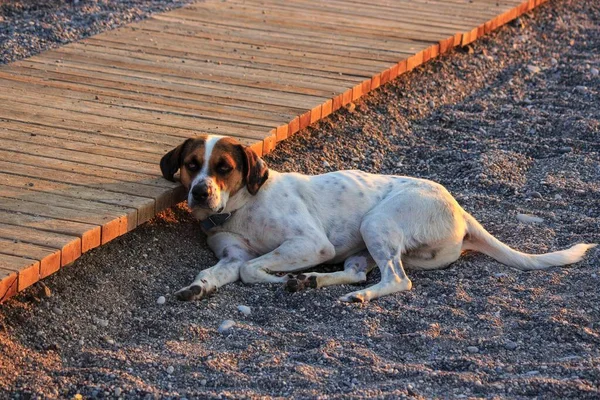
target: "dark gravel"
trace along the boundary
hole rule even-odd
[[[512,270],[479,254],[469,254],[444,271],[409,273],[415,289],[366,304],[342,304],[336,298],[354,288],[346,286],[289,294],[278,286],[229,285],[204,302],[176,303],[171,293],[189,283],[198,270],[215,263],[199,229],[183,207],[177,207],[131,233],[83,256],[80,260],[45,281],[52,294],[48,298],[38,286],[8,301],[0,310],[0,389],[17,397],[83,397],[182,398],[296,397],[301,398],[563,398],[596,399],[600,396],[600,251],[594,248],[583,262],[571,268],[526,273]],[[458,50],[392,82],[357,103],[355,109],[341,111],[280,145],[266,160],[274,169],[310,173],[346,168],[431,178],[447,186],[460,203],[500,239],[522,251],[541,252],[563,248],[578,242],[600,242],[600,114],[598,99],[600,88],[600,2],[553,1],[466,49]],[[543,223],[524,224],[515,217],[521,213],[543,218]],[[228,318],[236,324],[221,334],[216,329]],[[252,308],[247,316],[238,311],[239,304]],[[367,285],[378,281],[378,272],[373,272]],[[157,304],[158,297],[165,295],[166,304]]]

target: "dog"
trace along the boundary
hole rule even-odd
[[[294,173],[280,173],[270,169],[253,150],[228,137],[209,135],[185,140],[182,144],[165,154],[160,163],[163,177],[174,182],[176,173],[180,169],[180,181],[188,191],[187,203],[207,235],[207,243],[219,260],[217,264],[201,271],[190,285],[176,292],[177,299],[188,301],[207,297],[221,286],[240,280],[247,284],[264,283],[283,283],[290,291],[344,284],[357,284],[366,281],[368,273],[376,266],[381,270],[381,281],[373,286],[346,294],[339,299],[346,302],[365,302],[390,294],[411,289],[412,284],[403,267],[424,270],[442,269],[455,262],[466,249],[481,252],[506,265],[523,270],[536,270],[578,262],[594,244],[578,244],[568,249],[540,255],[525,254],[512,249],[487,232],[474,218],[464,210],[443,186],[429,180],[400,176],[369,174],[358,170],[340,171],[311,176]],[[330,273],[302,272],[317,265],[345,262],[343,271]]]

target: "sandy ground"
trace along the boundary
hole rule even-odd
[[[131,233],[89,253],[45,282],[48,288],[34,287],[0,307],[0,397],[28,398],[87,397],[162,398],[294,397],[299,398],[598,398],[600,394],[600,251],[594,248],[583,262],[570,268],[526,273],[512,270],[480,254],[468,254],[443,272],[408,272],[415,289],[366,304],[343,304],[336,298],[356,288],[345,286],[289,294],[278,285],[250,286],[235,284],[222,288],[213,298],[195,303],[178,303],[171,293],[190,282],[196,273],[216,261],[184,207],[177,207]],[[266,160],[276,170],[315,173],[348,168],[429,178],[446,185],[462,205],[500,239],[521,251],[538,252],[561,249],[578,242],[600,242],[600,76],[600,2],[558,1],[543,6],[466,49],[458,50],[394,81],[358,102],[355,108],[343,110],[280,145]],[[543,217],[543,223],[523,224],[515,218],[519,212]],[[227,334],[217,333],[217,327],[228,318],[237,323]],[[237,310],[239,304],[252,308],[248,317]],[[375,270],[366,285],[375,283],[380,275]],[[160,295],[167,297],[164,306],[156,303]]]

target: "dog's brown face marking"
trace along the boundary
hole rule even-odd
[[[215,144],[210,157],[208,169],[208,175],[214,178],[220,191],[227,191],[231,197],[244,186],[245,181],[243,173],[244,169],[244,150],[237,142],[230,138],[222,138]]]
[[[191,184],[193,180],[200,171],[204,163],[206,136],[201,136],[186,144],[184,141],[180,163],[180,182],[189,190]]]

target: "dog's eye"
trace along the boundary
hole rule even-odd
[[[226,163],[222,163],[217,166],[217,171],[222,174],[227,174],[232,171],[232,167],[228,164]]]
[[[189,171],[194,172],[198,170],[199,168],[199,164],[193,161],[192,162],[188,162],[186,165],[186,167]]]

